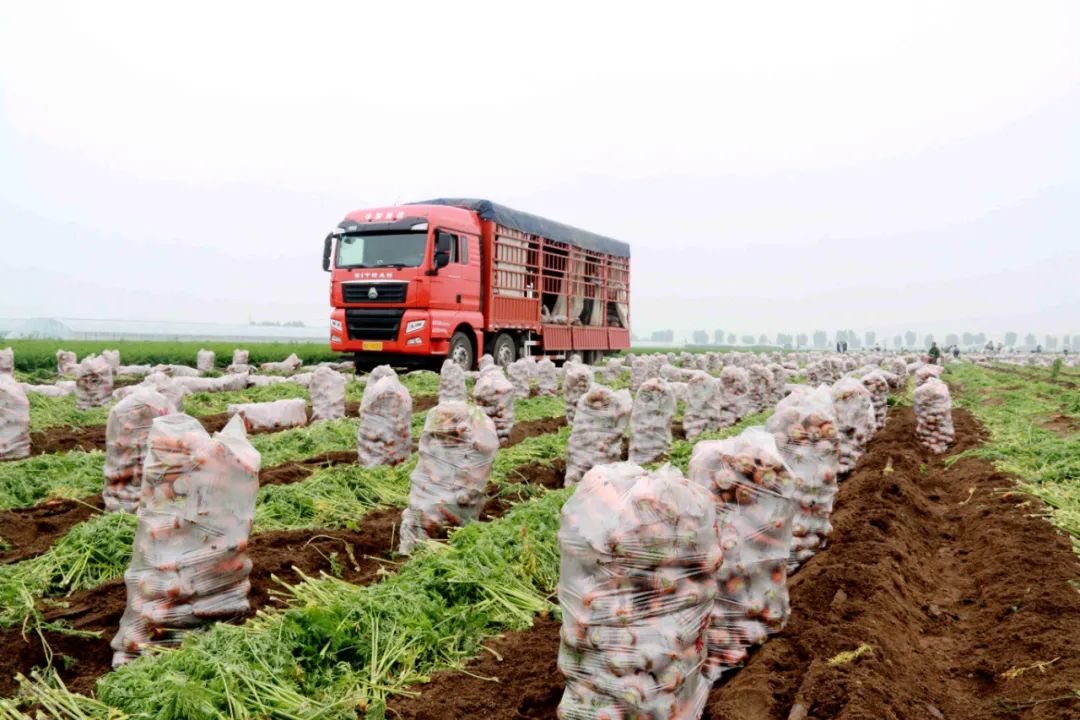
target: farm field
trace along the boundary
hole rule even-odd
[[[0,641],[7,650],[0,669],[0,718],[47,717],[554,718],[566,682],[558,668],[560,612],[558,607],[560,510],[574,490],[563,486],[570,434],[562,396],[518,399],[514,432],[495,458],[480,519],[407,558],[394,552],[417,453],[395,467],[361,468],[355,461],[361,382],[346,386],[347,417],[295,429],[251,434],[263,460],[249,551],[253,564],[249,615],[189,636],[182,648],[111,670],[109,645],[127,601],[124,581],[136,525],[134,516],[102,512],[103,417],[78,415],[71,398],[42,398],[31,407],[32,457],[0,464]],[[956,439],[945,455],[934,455],[917,442],[910,384],[893,392],[887,423],[838,489],[829,543],[789,578],[792,615],[786,626],[712,687],[703,717],[780,719],[841,717],[1068,718],[1080,710],[1080,482],[1080,384],[1072,370],[958,363],[942,375],[952,389]],[[228,402],[310,397],[304,387],[284,383],[238,391],[189,395],[184,408],[212,431],[224,426]],[[667,459],[685,473],[697,442],[728,437],[765,422],[772,409],[742,417],[735,425],[686,440],[681,402]],[[413,398],[413,438],[438,400],[439,375],[417,372],[400,377]],[[632,383],[629,372],[610,380],[599,370],[595,380],[618,389]]]

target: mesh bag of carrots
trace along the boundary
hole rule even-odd
[[[859,458],[865,453],[866,445],[876,432],[876,418],[871,394],[862,383],[852,377],[844,377],[833,384],[831,391],[837,423],[838,445],[838,472],[843,473],[851,471],[855,466]]]
[[[545,357],[537,362],[537,386],[538,394],[544,396],[553,396],[557,395],[558,387],[558,378],[554,362]]]
[[[302,360],[293,352],[283,361],[262,363],[259,369],[264,372],[281,372],[289,374],[297,371],[302,364]]]
[[[940,378],[944,368],[938,365],[923,365],[914,372],[917,387],[920,386],[930,380]]]
[[[509,380],[513,386],[515,395],[518,399],[527,399],[531,393],[532,372],[529,361],[524,358],[520,358],[509,365],[506,372]]]
[[[565,476],[565,485],[570,486],[578,482],[587,471],[595,466],[617,462],[622,458],[623,440],[631,415],[632,403],[628,390],[613,391],[605,386],[594,384],[579,400],[567,447],[567,464]]]
[[[760,364],[752,364],[747,368],[749,380],[749,388],[747,396],[749,414],[763,411],[773,404],[773,373]]]
[[[715,415],[717,419],[717,427],[722,428],[730,427],[735,424],[749,413],[750,405],[749,395],[750,385],[750,374],[745,368],[734,366],[725,366],[716,382],[717,388],[714,394]]]
[[[870,393],[875,415],[875,433],[885,426],[887,418],[887,406],[889,390],[887,379],[882,372],[875,370],[864,375],[861,380],[862,383]]]
[[[564,720],[598,720],[641,718],[656,720],[692,720],[700,717],[711,683],[702,673],[707,657],[706,632],[716,593],[715,574],[722,564],[713,497],[668,465],[650,473],[631,463],[619,463],[591,469],[562,509],[559,534],[560,570],[558,593],[562,616],[558,665],[567,682],[557,715]]]
[[[106,512],[135,512],[140,501],[144,461],[147,452],[148,438],[153,421],[157,418],[173,412],[173,405],[169,400],[155,390],[145,387],[140,387],[111,408],[106,427],[105,485],[102,491]]]
[[[564,364],[564,395],[566,403],[566,415],[568,424],[573,424],[579,400],[589,389],[593,382],[593,373],[590,367],[577,362],[569,361]]]
[[[952,415],[950,391],[946,383],[936,378],[931,378],[917,387],[913,394],[913,402],[916,419],[916,436],[922,444],[936,454],[942,453],[954,442],[955,436]]]
[[[676,399],[674,390],[666,380],[653,378],[643,382],[639,388],[633,403],[630,422],[631,432],[629,451],[629,461],[639,464],[651,463],[658,460],[668,452],[672,441],[672,421],[676,411]]]
[[[288,398],[269,402],[228,404],[227,411],[231,415],[239,415],[242,419],[247,430],[278,430],[288,428],[305,426],[307,422],[307,416],[306,401],[302,398]]]
[[[214,370],[216,356],[215,352],[210,350],[200,349],[196,355],[196,369],[204,373]]]
[[[14,353],[11,347],[0,349],[0,375],[14,376]]]
[[[477,519],[486,499],[486,489],[499,443],[494,422],[480,409],[462,402],[441,403],[428,412],[419,443],[419,458],[410,478],[409,504],[402,516],[399,552],[408,555],[416,544],[441,533],[445,528],[462,526]]]
[[[508,441],[512,432],[515,420],[515,403],[516,395],[515,388],[507,378],[499,366],[492,364],[481,370],[473,389],[473,400],[494,423],[499,439],[504,442]]]
[[[345,395],[346,379],[342,374],[326,366],[320,366],[312,374],[309,389],[312,402],[312,420],[327,420],[345,417]]]
[[[692,439],[706,432],[716,429],[717,423],[717,406],[715,395],[718,390],[713,378],[704,371],[694,371],[686,384],[686,405],[683,418],[683,424],[684,434],[687,439]]]
[[[460,402],[466,402],[466,384],[464,371],[460,365],[451,359],[447,358],[442,365],[440,373],[439,398],[439,403]]]
[[[233,416],[222,431],[210,437],[196,419],[182,414],[170,414],[155,419],[150,430],[131,562],[124,576],[127,589],[127,605],[112,643],[114,666],[122,665],[155,646],[177,646],[184,632],[211,622],[238,617],[248,612],[249,575],[252,565],[246,551],[258,492],[259,453],[249,443],[241,419]]]
[[[751,428],[734,438],[699,443],[694,448],[688,471],[690,480],[707,490],[715,500],[723,562],[716,575],[717,595],[710,618],[708,634],[708,657],[704,673],[714,681],[726,670],[744,661],[749,648],[760,644],[785,626],[790,613],[787,572],[792,539],[792,523],[795,509],[792,494],[795,481],[776,445],[773,435],[761,428]]]
[[[28,457],[31,447],[30,436],[30,406],[29,401],[21,384],[15,381],[13,375],[0,375],[0,459],[8,460]]]
[[[77,358],[76,353],[60,349],[56,351],[57,367],[57,371],[59,375],[69,377],[74,376],[77,365]]]
[[[769,403],[766,407],[773,406],[785,397],[785,387],[789,380],[789,373],[781,364],[772,363],[766,367],[772,375],[772,390]]]
[[[766,429],[773,434],[777,446],[794,477],[793,498],[795,502],[795,513],[792,527],[793,541],[788,570],[793,570],[814,555],[825,543],[832,529],[830,518],[837,489],[838,461],[838,439],[830,386],[822,385],[815,389],[804,389],[794,392],[779,403],[774,413],[767,422]]]
[[[113,369],[103,357],[90,355],[75,367],[75,387],[76,407],[81,410],[85,410],[106,405],[110,401],[113,390]]]
[[[358,462],[363,467],[374,467],[382,465],[396,465],[408,459],[412,452],[411,423],[412,399],[408,391],[400,382],[392,369],[389,375],[385,375],[373,383],[369,379],[361,402],[358,435]]]

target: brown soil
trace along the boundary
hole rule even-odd
[[[374,581],[382,572],[392,572],[402,509],[392,508],[365,514],[357,530],[329,530],[311,529],[268,532],[252,536],[248,551],[253,562],[250,618],[256,611],[276,605],[281,582],[298,582],[302,574],[315,577],[324,572],[338,575],[348,582],[361,585]],[[82,638],[49,631],[44,634],[62,678],[70,689],[85,693],[91,691],[96,680],[111,669],[112,652],[108,644],[115,633],[126,602],[126,590],[122,580],[116,579],[88,590],[77,592],[62,600],[67,607],[43,606],[46,621],[65,621],[78,631],[101,633],[98,637]],[[32,668],[47,664],[46,650],[39,637],[31,631],[24,634],[20,628],[0,629],[0,647],[12,649],[0,656],[0,697],[8,697],[16,690],[15,673],[29,674]],[[536,483],[550,488],[561,487],[565,468],[559,461],[551,468],[531,463],[510,474],[522,483]],[[481,514],[483,520],[498,518],[512,506],[505,496],[489,500]],[[549,419],[523,424],[523,438],[547,431]]]
[[[1069,437],[1080,431],[1080,419],[1068,415],[1060,414],[1056,414],[1043,422],[1039,423],[1040,427],[1051,430],[1063,437]]]
[[[790,582],[793,613],[788,627],[758,650],[741,670],[730,674],[713,688],[704,717],[713,720],[904,719],[1079,718],[1080,699],[1070,694],[1080,683],[1080,596],[1072,585],[1080,578],[1080,565],[1067,539],[1040,517],[1037,502],[1010,490],[1014,481],[982,460],[967,457],[946,469],[941,457],[929,455],[914,441],[914,418],[910,408],[892,408],[889,424],[840,490],[833,518],[835,529],[831,546],[803,566]],[[437,673],[416,698],[395,698],[387,715],[408,718],[554,718],[564,681],[554,668],[558,645],[557,624],[545,619],[524,633],[512,633],[488,644],[499,655],[484,654],[461,672]],[[978,444],[981,434],[972,416],[958,409],[954,414],[958,440],[954,453]],[[866,643],[872,651],[849,663],[832,666],[828,659]],[[1041,672],[1034,663],[1054,661]]]
[[[0,563],[14,562],[38,555],[48,550],[56,539],[67,533],[71,526],[84,521],[103,510],[104,505],[100,494],[75,500],[51,500],[29,508],[0,511],[0,534],[10,548],[0,552]]]

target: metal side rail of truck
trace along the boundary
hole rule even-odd
[[[352,211],[324,241],[323,268],[330,273],[331,350],[353,355],[358,369],[365,370],[379,364],[416,368],[437,368],[448,356],[468,370],[474,368],[481,353],[490,353],[502,367],[525,355],[561,360],[576,352],[588,363],[630,346],[629,302],[630,248],[626,243],[480,199],[437,199],[413,204]]]

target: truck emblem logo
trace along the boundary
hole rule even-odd
[[[367,294],[369,299],[374,300],[378,298],[378,292],[375,287],[371,287]]]

